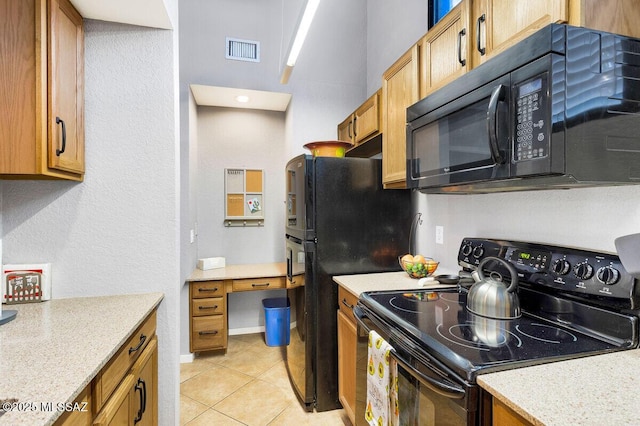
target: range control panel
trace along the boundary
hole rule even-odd
[[[458,256],[458,264],[466,270],[474,270],[485,257],[490,256],[499,257],[509,261],[516,268],[520,282],[525,282],[534,287],[541,286],[567,292],[617,299],[626,299],[632,301],[636,298],[635,279],[626,272],[617,255],[609,253],[600,253],[586,250],[533,243],[491,239],[465,238],[461,244]],[[486,266],[500,269],[500,265],[497,261],[495,265],[489,262]],[[504,271],[497,271],[503,273],[507,271],[503,266]]]

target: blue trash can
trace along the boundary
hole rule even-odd
[[[267,346],[285,346],[289,344],[290,340],[290,303],[288,298],[270,298],[262,300],[265,314],[265,338]]]

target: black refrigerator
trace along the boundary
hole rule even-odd
[[[338,275],[393,271],[400,270],[398,256],[409,252],[409,237],[412,219],[411,194],[409,190],[382,190],[382,165],[380,159],[316,157],[301,155],[289,161],[286,167],[286,220],[285,224],[288,294],[296,326],[291,331],[290,343],[286,348],[286,363],[290,380],[300,400],[307,410],[327,411],[341,407],[338,396],[337,327],[338,289],[332,277]]]

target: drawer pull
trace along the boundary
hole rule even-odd
[[[199,306],[198,309],[200,310],[213,309],[217,309],[218,307],[218,305],[213,305],[215,306]]]
[[[352,305],[348,304],[346,298],[343,298],[342,303],[344,305],[350,309],[354,310],[354,305]]]
[[[217,330],[212,330],[210,331],[201,331],[200,330],[199,335],[216,335],[220,332]]]
[[[256,288],[254,287],[267,287],[271,284],[269,283],[258,284],[254,283],[253,282],[252,287]]]
[[[129,355],[131,355],[131,353],[138,351],[143,345],[145,342],[147,338],[147,336],[143,334],[140,335],[140,340],[137,346],[135,347],[130,347],[129,350]]]
[[[218,291],[218,287],[214,287],[216,288],[198,288],[198,291],[201,292],[216,292]]]

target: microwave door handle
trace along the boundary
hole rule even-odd
[[[504,164],[505,159],[500,152],[498,142],[498,133],[497,129],[498,123],[498,104],[505,100],[506,90],[504,85],[501,84],[495,88],[491,95],[487,113],[487,122],[490,150],[493,161],[497,164]]]

